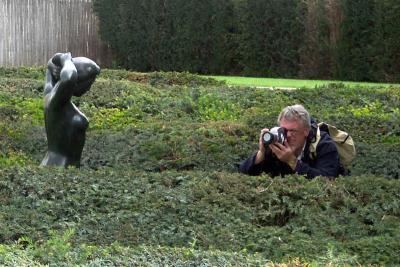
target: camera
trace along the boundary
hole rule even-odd
[[[265,147],[273,143],[277,142],[281,144],[283,144],[286,139],[286,129],[281,127],[273,127],[270,131],[266,132],[262,135],[262,141]]]

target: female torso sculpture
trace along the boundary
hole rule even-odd
[[[46,155],[42,161],[41,165],[74,166],[79,167],[82,152],[85,141],[86,130],[89,124],[88,120],[85,116],[71,101],[72,96],[80,96],[89,90],[96,77],[100,72],[99,66],[90,59],[83,57],[72,58],[70,53],[58,53],[49,60],[46,75],[46,80],[44,92],[45,125],[48,144],[48,150]]]

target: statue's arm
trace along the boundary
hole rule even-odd
[[[52,91],[56,82],[54,78],[52,77],[51,72],[48,68],[46,71],[45,80],[44,90],[44,94],[47,95]]]
[[[57,107],[64,104],[70,100],[72,96],[74,87],[77,81],[78,77],[77,71],[75,66],[72,61],[71,53],[63,53],[65,54],[57,53],[53,58],[49,60],[46,75],[45,94],[51,94],[51,101],[50,106]]]
[[[59,59],[61,53],[58,53],[48,60],[47,67],[45,78],[44,94],[47,95],[52,92],[53,89],[58,80],[59,80],[61,68],[61,63]]]

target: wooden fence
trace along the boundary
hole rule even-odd
[[[97,18],[92,11],[92,0],[0,0],[0,66],[27,66],[42,65],[46,63],[51,56],[57,52],[71,51],[73,57],[80,56],[88,57],[95,61],[102,67],[109,67],[112,63],[112,52],[105,44],[101,42],[97,32],[98,30],[98,23]]]

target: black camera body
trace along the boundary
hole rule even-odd
[[[277,143],[275,142],[282,144],[285,142],[286,138],[286,129],[281,127],[273,127],[270,131],[266,132],[262,135],[262,141],[265,147],[273,143]]]

